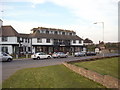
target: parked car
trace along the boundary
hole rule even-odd
[[[0,61],[6,61],[11,62],[13,59],[13,57],[6,53],[0,52]]]
[[[36,53],[32,55],[31,54],[31,58],[35,60],[36,58],[38,60],[47,58],[47,59],[51,58],[51,55],[49,55],[43,52],[40,52]]]
[[[88,51],[90,52],[86,52],[87,57],[88,56],[92,56],[96,55],[96,52],[92,52]]]
[[[85,53],[83,52],[75,52],[74,55],[75,57],[84,56],[85,56]]]
[[[61,57],[67,58],[68,56],[68,55],[62,52],[54,52],[52,55],[53,58],[63,58]]]

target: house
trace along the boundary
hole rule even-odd
[[[88,38],[87,37],[84,41],[84,45],[93,45],[93,41]]]
[[[37,27],[39,28],[34,28],[32,29],[33,33],[29,36],[32,38],[32,51],[34,52],[38,52],[42,51],[47,53],[51,53],[59,51],[66,52],[72,52],[81,51],[83,47],[83,39],[82,39],[76,35],[77,34],[73,31],[60,29],[51,28],[41,27]]]
[[[3,26],[2,24],[2,20],[0,20],[0,48],[1,52],[6,52],[10,54],[20,54],[33,53],[40,52],[51,53],[60,51],[65,53],[67,52],[71,53],[84,50],[83,49],[83,45],[84,45],[83,39],[76,35],[76,32],[68,30],[52,28],[41,27],[35,28],[32,29],[32,33],[29,34],[19,33],[11,26],[10,25],[6,26]]]
[[[31,46],[31,39],[29,38],[29,34],[21,34],[16,31],[13,27],[9,25],[7,26],[2,26],[1,24],[0,29],[0,51],[2,52],[6,52],[10,54],[16,54],[24,52],[24,53],[32,51],[31,50],[31,48],[30,50]],[[2,20],[1,21],[2,23]]]

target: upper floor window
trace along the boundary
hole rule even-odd
[[[46,39],[46,43],[50,43],[50,39]]]
[[[4,42],[8,41],[8,37],[2,37],[2,41]]]
[[[58,34],[58,32],[56,31],[53,33]]]
[[[76,40],[73,40],[73,43],[76,43]]]
[[[39,32],[44,33],[45,33],[45,30],[42,30]]]
[[[69,35],[72,35],[72,33],[69,33]]]
[[[79,40],[79,43],[81,43],[81,40]]]
[[[30,39],[28,39],[28,44],[30,41]]]
[[[50,34],[53,34],[53,31],[50,31]]]
[[[37,43],[42,43],[42,39],[41,38],[37,38]]]
[[[65,35],[65,32],[62,32],[62,35]]]
[[[46,34],[49,34],[49,31],[46,31]]]
[[[20,37],[17,37],[17,42],[20,42]]]

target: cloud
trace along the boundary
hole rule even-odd
[[[43,26],[50,27],[70,29],[75,30],[80,37],[82,36],[85,37],[91,38],[97,42],[100,40],[102,40],[102,28],[101,24],[94,25],[93,23],[96,22],[101,22],[101,21],[105,23],[105,40],[108,41],[117,41],[118,33],[118,1],[120,0],[2,0],[2,2],[28,2],[32,3],[31,7],[36,8],[36,5],[41,4],[43,4],[47,2],[50,2],[62,7],[67,8],[76,18],[77,16],[77,21],[76,19],[77,24],[67,25],[68,24],[64,25],[58,26],[56,22],[56,25],[47,24],[40,22],[36,22],[32,23],[28,22],[25,22],[24,23],[23,28],[26,23],[28,23],[27,24],[24,29],[28,30],[34,27]],[[20,23],[22,23],[24,22],[13,21],[6,21],[10,23],[7,23],[12,25],[13,24],[18,30],[21,27]],[[18,23],[18,25],[16,26],[15,26],[16,24],[14,23]],[[17,27],[17,26],[19,27],[18,29]],[[110,34],[107,34],[108,33]]]

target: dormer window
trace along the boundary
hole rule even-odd
[[[65,32],[62,32],[62,35],[65,35]]]
[[[49,31],[46,31],[46,34],[49,34]]]
[[[72,35],[72,33],[69,33],[69,35]]]
[[[58,32],[56,31],[53,33],[58,34]]]

